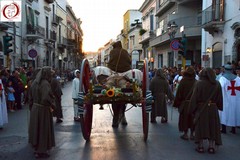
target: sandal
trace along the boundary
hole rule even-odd
[[[163,118],[161,119],[161,123],[167,123],[169,121],[167,119]]]
[[[184,140],[188,140],[189,139],[187,135],[183,135],[179,137]]]
[[[42,158],[40,153],[34,152],[34,157],[37,159]]]
[[[205,148],[201,147],[198,146],[195,150],[199,153],[204,153],[204,149]]]
[[[213,154],[215,153],[215,149],[213,147],[209,147],[208,149],[208,153]]]
[[[190,138],[190,140],[194,140],[195,139],[194,135],[191,135]]]

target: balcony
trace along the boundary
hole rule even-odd
[[[66,38],[62,37],[60,37],[59,42],[58,40],[57,45],[58,49],[63,50],[65,49],[67,45],[67,41]]]
[[[202,31],[201,24],[201,17],[200,15],[197,17],[193,16],[187,17],[183,17],[172,20],[173,21],[178,25],[177,34],[176,32],[175,38],[180,38],[182,37],[182,33],[179,32],[179,28],[182,26],[184,26],[184,35],[185,33],[187,37],[200,37],[201,35],[201,29]],[[168,42],[169,40],[169,36],[167,30],[167,25],[164,25],[162,30],[160,31],[158,28],[156,31],[156,37],[150,40],[150,46],[155,46],[160,45]]]
[[[59,25],[59,24],[63,19],[60,17],[56,15],[53,16],[52,24],[55,26]]]
[[[142,44],[150,40],[153,36],[153,32],[148,30],[141,36],[140,35],[139,43]]]
[[[178,2],[176,3],[183,5],[181,4],[186,4],[190,2],[192,2],[196,3],[196,0],[175,0],[175,2]]]
[[[44,28],[40,26],[32,26],[31,24],[27,24],[26,28],[27,26],[27,29],[26,38],[30,40],[43,39],[45,38],[45,28]]]
[[[0,22],[0,30],[8,30],[8,28],[13,28],[13,22]]]
[[[160,4],[158,3],[159,6],[157,8],[156,16],[159,16],[164,13],[168,10],[175,5],[175,0],[162,0],[162,3]]]
[[[54,2],[54,0],[46,0],[44,1],[50,4]]]
[[[56,42],[57,38],[57,35],[55,31],[50,31],[50,37],[49,41],[52,42]]]
[[[203,9],[202,16],[202,28],[206,31],[213,35],[214,32],[224,31],[223,30],[225,22],[224,17],[224,5],[217,4],[216,7],[211,6],[204,10]]]
[[[73,52],[77,52],[77,41],[74,39],[67,38],[67,48],[68,50]]]

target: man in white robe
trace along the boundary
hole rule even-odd
[[[2,81],[0,78],[0,87],[1,85],[0,90],[1,90],[0,101],[0,129],[2,129],[4,124],[8,123],[8,115],[7,110],[6,99],[5,94],[4,87],[2,83]]]
[[[75,78],[73,79],[72,86],[72,97],[73,101],[74,117],[74,121],[80,121],[80,119],[78,111],[78,96],[79,92],[80,78],[80,72],[78,69],[74,71]]]
[[[236,129],[235,128],[236,126],[240,126],[240,104],[239,106],[240,98],[240,78],[233,74],[232,71],[232,66],[230,65],[225,65],[225,71],[223,75],[219,78],[219,81],[222,87],[223,101],[223,111],[219,111],[222,127],[222,133],[226,133],[226,126],[231,126],[232,128],[231,132],[234,134],[236,133]]]

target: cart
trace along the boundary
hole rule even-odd
[[[107,91],[99,85],[92,82],[94,74],[92,74],[88,60],[84,59],[81,66],[80,85],[79,95],[78,102],[80,118],[81,128],[83,137],[87,142],[90,138],[92,126],[93,110],[93,104],[107,104],[120,103],[131,104],[138,107],[142,107],[142,112],[143,138],[145,142],[148,138],[149,122],[149,112],[151,112],[153,100],[151,92],[148,88],[149,79],[148,74],[148,61],[149,60],[145,59],[142,73],[143,77],[142,82],[140,86],[136,83],[132,81],[130,89],[121,89],[122,93],[119,93],[119,95],[113,94],[114,90],[110,89]],[[104,90],[109,93],[107,95],[103,95]],[[129,90],[126,93],[125,90]]]

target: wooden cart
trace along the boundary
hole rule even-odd
[[[141,86],[138,86],[133,80],[132,86],[133,90],[125,92],[123,88],[123,93],[117,96],[116,95],[112,96],[99,94],[99,92],[95,93],[95,89],[99,89],[99,85],[93,84],[92,79],[95,77],[92,77],[90,66],[88,60],[84,59],[81,66],[80,85],[79,99],[78,101],[79,107],[80,121],[83,135],[84,139],[88,141],[90,138],[92,126],[93,108],[93,104],[103,104],[124,103],[128,103],[142,108],[142,120],[144,140],[146,141],[148,137],[149,121],[149,113],[151,110],[151,106],[153,102],[151,93],[148,89],[149,78],[148,73],[148,61],[146,58],[144,62],[143,73],[143,77]]]

